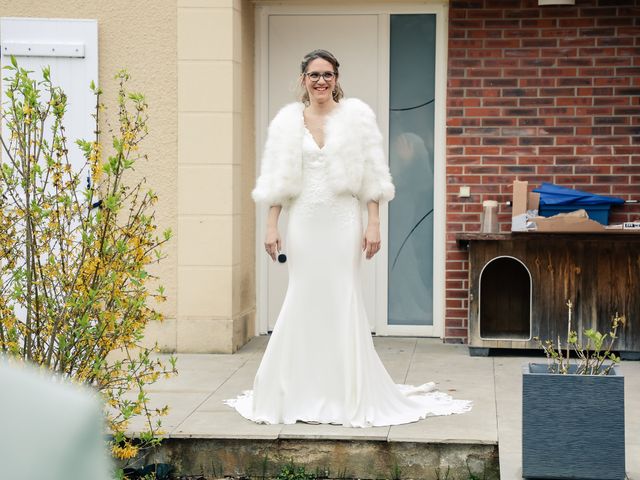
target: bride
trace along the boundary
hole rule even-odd
[[[417,386],[394,384],[375,351],[363,302],[359,273],[362,254],[369,260],[380,250],[379,203],[393,199],[394,191],[374,113],[366,104],[355,98],[345,99],[339,83],[338,60],[326,50],[313,50],[302,60],[300,81],[304,91],[301,101],[283,107],[271,122],[262,160],[261,174],[252,195],[255,201],[269,204],[265,250],[274,261],[282,246],[277,226],[281,208],[288,208],[289,220],[286,240],[289,272],[289,284],[282,308],[254,380],[253,389],[225,402],[251,421],[271,424],[303,422],[336,424],[351,427],[394,425],[417,421],[428,416],[460,413],[470,410],[471,402],[458,400],[435,390],[433,382]],[[367,208],[367,225],[363,235],[362,209]]]

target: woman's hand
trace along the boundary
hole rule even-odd
[[[366,259],[371,259],[380,249],[381,242],[380,237],[380,230],[378,222],[369,222],[363,238],[362,248],[366,253]]]
[[[279,234],[278,229],[273,227],[267,229],[265,241],[265,248],[268,255],[275,261],[277,256],[281,249],[281,240]]]

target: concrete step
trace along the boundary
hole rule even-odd
[[[231,477],[259,479],[276,477],[285,465],[303,466],[307,473],[314,473],[320,478],[352,479],[453,480],[475,478],[494,480],[500,479],[497,445],[484,443],[440,443],[394,442],[365,440],[279,439],[266,440],[258,439],[170,438],[165,440],[149,461],[174,464],[177,476],[201,475],[207,478]]]

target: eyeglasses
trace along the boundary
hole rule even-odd
[[[312,82],[318,82],[321,76],[326,82],[329,82],[335,79],[336,75],[336,73],[332,71],[327,71],[325,72],[312,72],[304,73],[304,75],[308,77]]]

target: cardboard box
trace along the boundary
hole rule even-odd
[[[515,180],[513,184],[512,219],[512,231],[528,231],[527,224],[529,219],[537,215],[540,194],[528,191],[528,182]]]
[[[603,232],[608,230],[602,224],[589,218],[586,210],[578,210],[573,212],[564,214],[560,214],[550,217],[535,217],[530,220],[531,224],[536,226],[532,231],[543,232]]]
[[[559,214],[552,217],[545,217],[537,216],[540,194],[528,191],[528,181],[516,181],[513,184],[512,223],[512,231],[563,232],[602,232],[607,230],[603,225],[588,218],[586,210],[577,210],[569,213]]]

